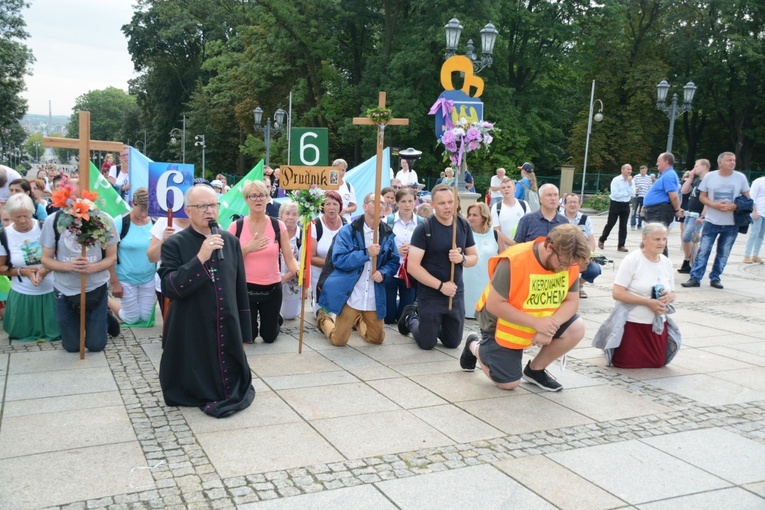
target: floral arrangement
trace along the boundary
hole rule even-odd
[[[308,223],[322,211],[322,207],[325,200],[325,196],[323,190],[314,184],[310,188],[291,192],[290,196],[298,205],[298,213],[304,223]]]
[[[59,216],[56,227],[60,233],[68,231],[74,236],[79,244],[87,248],[100,243],[104,248],[114,234],[104,213],[97,209],[95,202],[98,197],[97,193],[82,189],[81,197],[77,197],[72,194],[74,187],[70,185],[66,185],[52,193],[51,197],[53,206],[59,207],[64,214]]]
[[[483,121],[469,122],[466,118],[462,117],[452,126],[446,129],[439,140],[445,147],[444,156],[450,160],[453,165],[459,168],[463,160],[466,153],[488,147],[494,139],[492,134],[495,130],[493,123]]]
[[[366,112],[367,117],[377,124],[381,124],[385,125],[391,120],[392,116],[392,110],[387,108],[374,107],[376,108],[367,109]]]

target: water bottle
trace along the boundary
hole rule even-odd
[[[661,283],[661,279],[659,277],[657,280],[657,284],[654,286],[653,291],[653,298],[658,300],[661,296],[664,293],[665,289],[664,285]]]

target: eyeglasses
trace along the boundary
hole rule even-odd
[[[194,208],[201,212],[203,212],[209,210],[216,210],[220,207],[218,203],[213,203],[211,204],[199,204],[189,205],[186,207]]]
[[[254,201],[257,200],[262,200],[267,198],[268,196],[269,195],[257,194],[249,194],[247,198]]]
[[[558,265],[554,266],[553,267],[557,269],[567,269],[573,265],[571,261],[565,261],[565,262],[561,259],[560,255],[551,244],[551,249],[552,251],[555,255],[558,261]]]
[[[373,198],[372,200],[368,200],[364,202],[364,205],[372,203],[376,202],[375,201]]]
[[[403,187],[399,186],[393,186],[393,189],[395,190],[399,190]]]

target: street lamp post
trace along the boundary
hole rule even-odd
[[[177,143],[177,136],[180,135],[182,142],[182,163],[185,164],[186,146],[186,117],[184,114],[183,119],[183,129],[173,128],[170,132],[170,143],[174,145]]]
[[[270,142],[272,134],[278,134],[282,129],[287,113],[280,108],[274,113],[274,122],[272,127],[270,118],[266,118],[266,125],[262,127],[263,111],[259,106],[254,111],[254,131],[264,133],[265,151],[265,165],[270,167]]]
[[[206,138],[204,134],[200,134],[195,136],[195,146],[201,146],[202,150],[202,178],[206,177],[205,176],[205,156],[206,142]]]
[[[583,171],[582,182],[580,196],[580,203],[584,204],[584,191],[588,157],[589,143],[593,120],[600,122],[603,118],[603,101],[594,98],[595,86],[595,80],[593,80],[592,84],[588,123],[586,139],[586,144],[584,156]],[[600,102],[600,108],[598,112],[593,115],[595,102]]]
[[[688,82],[683,88],[683,105],[678,107],[677,102],[678,98],[676,92],[673,96],[669,106],[665,103],[670,85],[666,80],[662,80],[657,86],[657,101],[656,108],[664,113],[670,120],[666,152],[672,152],[674,126],[675,120],[685,113],[692,109],[692,101],[695,93],[696,87],[693,82]]]
[[[481,55],[480,60],[475,51],[473,40],[469,38],[466,48],[466,56],[471,60],[475,74],[477,74],[485,68],[492,66],[493,60],[492,56],[497,37],[499,32],[492,23],[488,23],[480,32],[481,40]],[[446,39],[445,58],[449,59],[457,54],[459,41],[463,27],[457,18],[453,18],[444,26]],[[466,193],[467,189],[465,183],[465,172],[458,171],[456,182],[458,193]]]
[[[141,141],[139,140],[135,142],[134,146],[137,148],[139,148],[139,144],[141,144],[140,148],[142,153],[145,154],[146,154],[146,149],[145,151],[146,145],[145,141]]]

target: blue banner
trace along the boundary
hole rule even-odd
[[[172,210],[175,217],[186,218],[187,216],[183,208],[184,193],[193,185],[194,173],[194,164],[160,163],[151,162],[148,166],[148,185],[149,191],[148,212],[150,216],[158,217],[166,215],[168,210]]]

